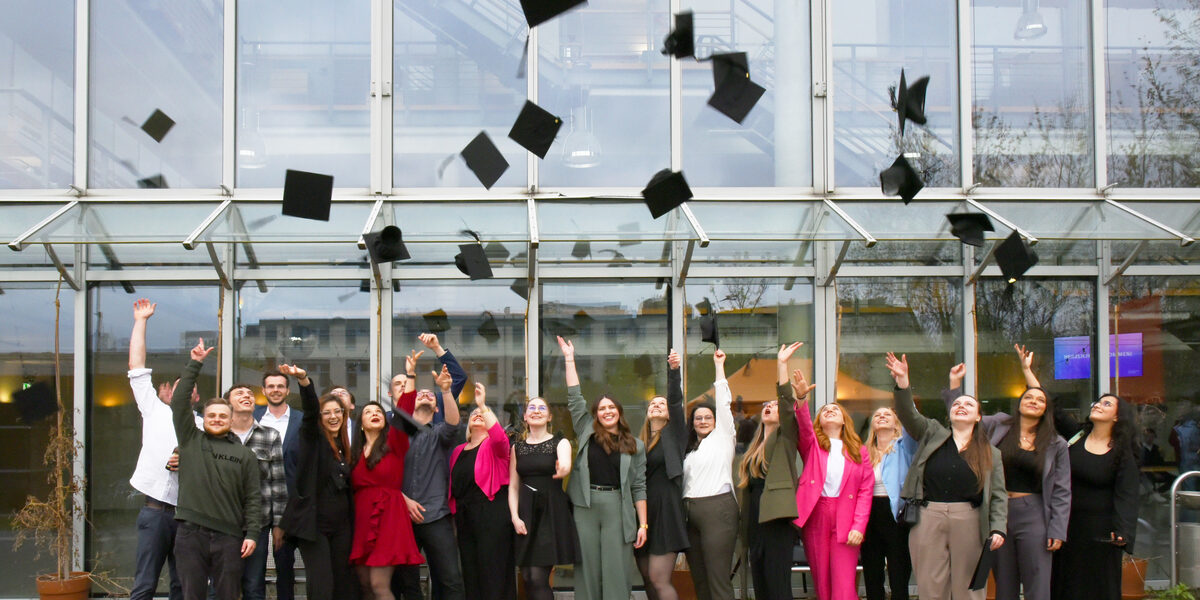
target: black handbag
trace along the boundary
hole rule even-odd
[[[902,503],[897,516],[897,520],[898,524],[909,527],[916,525],[919,520],[919,509],[927,503],[923,500],[908,498],[902,498]]]

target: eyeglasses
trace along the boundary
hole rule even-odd
[[[1116,405],[1112,400],[1105,400],[1103,401],[1097,401],[1092,403],[1092,406],[1101,406],[1106,408],[1110,408]]]
[[[530,405],[526,407],[526,411],[531,413],[536,412],[547,412],[549,407],[542,405]]]

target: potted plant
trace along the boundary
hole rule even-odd
[[[1135,557],[1125,554],[1122,561],[1121,596],[1123,600],[1139,600],[1147,596],[1145,589],[1145,578],[1148,566],[1148,559]]]

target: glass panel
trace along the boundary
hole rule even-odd
[[[485,243],[492,240],[511,241],[528,241],[529,231],[527,205],[523,202],[394,202],[384,206],[384,211],[391,211],[394,223],[402,229],[404,242],[470,240],[460,232],[464,229],[470,229],[480,233]]]
[[[506,137],[526,97],[527,80],[517,75],[528,27],[516,2],[441,3],[424,0],[399,0],[395,3],[394,36],[394,186],[399,187],[428,187],[455,186],[481,189],[478,180],[461,160],[456,160],[439,175],[439,165],[446,157],[458,154],[483,128],[511,165],[496,185],[502,187],[525,186],[528,151]],[[557,145],[550,152],[561,150]]]
[[[0,19],[0,57],[9,57],[0,59],[0,189],[66,188],[73,180],[74,58],[74,3],[37,0],[16,0],[5,3],[4,19]]]
[[[50,490],[47,481],[48,470],[43,463],[46,442],[54,423],[53,417],[25,423],[13,398],[13,393],[35,383],[44,383],[54,388],[54,338],[56,289],[51,287],[17,288],[7,285],[0,299],[0,311],[7,317],[0,320],[0,447],[5,449],[0,455],[0,473],[5,474],[0,499],[0,597],[35,597],[35,575],[55,570],[53,556],[42,547],[38,553],[28,542],[19,550],[13,550],[14,531],[11,517],[25,504],[27,496],[32,495],[45,499]],[[69,417],[73,410],[73,363],[74,293],[64,285],[59,298],[60,391],[65,412]]]
[[[900,3],[889,0],[849,0],[833,3],[833,77],[835,168],[837,186],[878,187],[878,173],[889,166],[900,152],[920,155],[910,159],[929,187],[959,186],[957,92],[957,31],[955,2],[951,0],[912,0]],[[903,141],[899,138],[898,119],[889,104],[889,86],[897,86],[902,67],[910,84],[921,76],[930,76],[925,108],[928,124],[924,127],[907,122]]]
[[[417,337],[422,333],[436,332],[443,347],[453,354],[470,376],[471,385],[466,386],[460,396],[460,404],[474,404],[474,382],[485,383],[489,402],[502,425],[515,432],[522,426],[521,411],[527,398],[525,374],[525,321],[526,301],[509,289],[514,280],[489,280],[472,282],[432,281],[404,281],[400,292],[393,295],[393,357],[382,369],[382,379],[389,380],[393,375],[405,372],[404,357],[412,350],[426,350]],[[425,351],[418,366],[418,388],[435,387],[430,374],[438,364],[432,353]],[[442,330],[437,320],[423,317],[438,310],[445,312],[448,329]],[[555,419],[559,427],[571,420]]]
[[[820,201],[753,202],[749,201],[725,202],[693,202],[687,204],[710,239],[747,240],[840,240],[849,239],[858,240],[863,238],[849,223]]]
[[[185,0],[165,4],[150,0],[99,3],[90,7],[89,114],[89,186],[97,188],[136,188],[140,179],[161,175],[170,187],[184,188],[216,187],[221,181],[223,2],[219,0]],[[160,110],[176,123],[159,142],[140,128],[155,110]]]
[[[1030,201],[1003,201],[999,202],[987,202],[988,207],[1023,229],[1035,237],[1081,240],[1111,239],[1180,239],[1141,219],[1103,202],[1079,201],[1041,202],[1037,204],[1038,210],[1030,210]]]
[[[984,278],[977,286],[976,311],[978,338],[978,396],[988,412],[1010,411],[1010,402],[1021,395],[1026,386],[1013,344],[1021,344],[1035,353],[1034,370],[1043,386],[1056,401],[1073,410],[1085,409],[1096,396],[1095,358],[1095,282],[1085,280],[1025,279],[1011,285],[1000,279]],[[939,384],[945,386],[946,374],[940,373]]]
[[[296,364],[306,369],[318,393],[332,385],[346,387],[360,404],[370,397],[369,339],[370,333],[369,294],[361,291],[358,282],[272,282],[265,293],[254,285],[244,285],[238,295],[235,380],[260,386],[263,373],[282,364]],[[299,408],[298,389],[293,382],[289,403]]]
[[[1138,252],[1133,264],[1138,265],[1192,265],[1200,263],[1200,244],[1195,244],[1184,246],[1177,242],[1147,242]],[[1120,264],[1139,246],[1140,242],[1130,241],[1126,242],[1114,242],[1112,246],[1112,259],[1114,265]]]
[[[89,266],[98,266],[113,270],[132,267],[159,268],[191,267],[202,266],[207,267],[207,275],[212,273],[212,261],[206,250],[202,248],[187,251],[179,242],[169,243],[100,244],[89,247],[88,258]],[[73,257],[69,246],[58,250],[61,258]],[[67,256],[62,255],[64,250],[68,252]]]
[[[658,171],[669,166],[669,60],[658,51],[669,26],[668,3],[648,0],[594,0],[538,27],[539,77],[539,104],[551,113],[562,116],[565,122],[551,151],[542,163],[539,183],[543,186],[626,186],[639,189]]]
[[[217,242],[250,240],[264,243],[298,241],[352,241],[356,243],[370,214],[372,204],[365,202],[336,202],[331,205],[329,221],[321,221],[290,216],[281,214],[279,204],[272,202],[245,202],[232,205],[219,216],[201,238]],[[199,220],[193,226],[199,225]]]
[[[1193,237],[1200,237],[1200,203],[1190,200],[1183,201],[1133,202],[1123,203],[1128,207],[1148,217]]]
[[[1110,348],[1111,390],[1135,405],[1139,413],[1142,459],[1140,524],[1135,551],[1137,556],[1151,557],[1149,579],[1168,579],[1170,564],[1169,486],[1177,474],[1200,469],[1200,417],[1195,400],[1197,391],[1194,375],[1197,351],[1200,347],[1200,283],[1193,277],[1127,277],[1111,288],[1110,332],[1118,336]],[[1182,519],[1195,522],[1196,517],[1193,511],[1181,511]],[[1191,490],[1199,489],[1193,480],[1186,484]]]
[[[1062,0],[1058,2],[973,0],[973,74],[974,180],[985,186],[1051,187],[1091,187],[1094,181],[1092,131],[1093,127],[1090,75],[1088,0]]]
[[[181,243],[219,204],[200,202],[178,203],[141,201],[137,202],[80,204],[65,213],[35,235],[30,241],[48,241],[54,243],[86,243],[110,241],[114,243],[146,242]]]
[[[751,0],[716,5],[689,0],[682,3],[683,10],[694,10],[696,56],[706,57],[714,53],[747,52],[752,80],[767,90],[741,125],[706,105],[715,87],[710,63],[700,63],[687,59],[682,61],[683,162],[690,186],[810,186],[812,182],[810,11],[808,2],[776,2],[772,0]],[[669,19],[655,35],[661,40],[672,25]],[[777,138],[776,131],[787,133]]]
[[[814,246],[810,243],[793,241],[756,242],[713,241],[706,249],[696,245],[692,259],[694,263],[702,262],[709,266],[723,265],[744,266],[751,264],[791,264],[797,266],[812,266]]]
[[[933,418],[944,418],[947,412],[939,397],[950,367],[962,361],[961,278],[838,278],[837,283],[838,309],[838,366],[837,399],[851,414],[860,428],[866,426],[869,415],[878,407],[892,405],[894,383],[883,365],[887,351],[907,354],[912,388],[922,413]]]
[[[964,203],[956,201],[928,201],[914,202],[907,205],[892,201],[839,201],[838,205],[852,219],[876,238],[882,240],[958,240],[950,232],[950,225],[945,215],[951,213],[980,212]],[[999,221],[993,220],[992,224],[996,231],[984,233],[988,240],[1002,240],[1012,232]]]
[[[90,498],[88,517],[91,526],[89,562],[122,577],[132,577],[135,571],[137,515],[145,500],[145,491],[132,488],[130,480],[138,461],[143,435],[143,421],[127,375],[134,298],[147,298],[156,303],[155,313],[146,324],[146,366],[154,370],[151,376],[155,386],[169,385],[176,380],[191,348],[201,336],[210,345],[217,341],[219,299],[217,287],[149,286],[137,281],[137,295],[129,295],[118,285],[107,283],[90,289],[90,362],[92,402],[89,420]],[[216,375],[218,362],[215,352],[207,362],[197,383],[201,399],[218,395]],[[158,586],[160,592],[169,589],[168,569],[163,569]]]
[[[241,187],[282,187],[286,168],[335,175],[335,187],[368,187],[370,154],[370,4],[361,2],[343,5],[314,0],[282,4],[245,2],[238,4],[238,46],[237,185]]]
[[[881,242],[870,248],[861,243],[852,243],[844,260],[844,264],[851,264],[863,266],[882,265],[889,266],[927,266],[960,265],[963,260],[963,245],[956,239],[952,241],[936,242],[906,241],[887,241]]]
[[[1200,183],[1200,163],[1196,154],[1199,123],[1193,109],[1200,102],[1194,82],[1200,51],[1200,4],[1175,0],[1148,0],[1140,2],[1106,3],[1107,33],[1106,64],[1109,140],[1108,181],[1126,187],[1197,187]]]
[[[712,357],[715,347],[710,343],[702,342],[699,319],[708,312],[702,303],[707,299],[717,313],[721,348],[727,354],[725,373],[734,399],[733,412],[738,425],[738,453],[742,452],[753,436],[757,423],[754,417],[760,414],[763,403],[776,399],[776,355],[781,344],[802,341],[805,345],[793,355],[789,366],[802,370],[810,380],[814,376],[813,345],[813,290],[811,280],[798,280],[792,285],[781,279],[689,279],[686,286],[687,348],[687,378],[684,391],[686,401],[713,400],[715,371]]]
[[[537,211],[540,239],[549,241],[560,240],[621,241],[625,244],[647,241],[687,239],[695,237],[695,233],[686,219],[677,210],[656,220],[651,219],[644,203],[615,200],[585,200],[579,201],[538,202]]]

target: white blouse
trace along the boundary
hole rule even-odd
[[[731,412],[732,396],[727,380],[723,378],[714,383],[716,399],[715,424],[714,430],[700,442],[696,450],[687,454],[684,459],[683,480],[683,497],[688,498],[703,498],[733,491],[731,464],[735,455],[736,437],[735,423]]]
[[[837,497],[840,491],[845,465],[845,456],[843,450],[843,441],[836,439],[829,439],[830,445],[826,476],[823,487],[822,494],[823,497]]]

